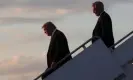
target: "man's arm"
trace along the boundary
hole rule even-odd
[[[101,21],[102,25],[101,28],[102,26],[102,34],[101,35],[103,39],[107,37],[106,34],[107,36],[110,31],[110,26],[112,25],[109,17],[108,16],[104,16],[103,18],[102,16],[102,23]]]
[[[58,62],[62,59],[68,54],[66,53],[70,53],[69,52],[67,45],[67,44],[66,40],[67,42],[65,35],[63,33],[59,33],[56,37],[55,45],[56,43],[55,50],[55,54],[54,52],[55,55],[54,56],[53,63],[57,63]],[[62,64],[62,63],[61,62],[61,64]]]
[[[58,61],[59,51],[59,37],[57,35],[54,41],[54,46],[53,59],[51,66],[54,67],[52,66],[56,65],[57,61]]]

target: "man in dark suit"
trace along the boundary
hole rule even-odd
[[[97,1],[95,2],[94,2],[92,6],[93,8],[93,14],[94,12],[96,16],[99,16],[99,18],[95,27],[93,31],[92,37],[96,36],[100,37],[108,48],[112,46],[114,44],[114,40],[112,26],[112,22],[110,17],[104,10],[104,4],[102,2],[98,1]],[[92,44],[93,43],[98,39],[96,38],[92,40]]]
[[[62,59],[69,54],[70,54],[69,48],[68,45],[67,39],[63,33],[64,32],[59,31],[56,27],[52,22],[48,22],[44,24],[42,28],[47,35],[52,37],[51,38],[51,39],[47,55],[47,62],[48,68],[51,68],[55,66],[56,64],[57,63]],[[65,63],[73,57],[69,56],[69,57],[65,59],[67,60],[65,60],[60,64],[58,65],[59,67],[63,65]]]

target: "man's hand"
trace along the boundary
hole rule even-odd
[[[52,61],[51,68],[55,66],[55,64],[57,63],[53,62]]]

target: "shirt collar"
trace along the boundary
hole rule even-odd
[[[53,33],[52,31],[52,36],[53,36],[55,32],[57,29],[54,29]]]
[[[104,10],[103,12],[101,12],[99,17],[103,14]]]

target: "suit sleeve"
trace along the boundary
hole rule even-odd
[[[105,39],[109,36],[106,35],[109,33],[111,24],[110,19],[106,16],[105,15],[102,19],[102,27],[101,25],[102,29],[102,34],[101,35],[103,39]]]
[[[60,41],[60,37],[58,36],[56,36],[55,42],[53,43],[55,43],[54,56],[53,62],[57,62],[58,60],[58,58],[60,54],[59,55],[59,51],[60,47],[59,49],[60,44],[59,46]]]

